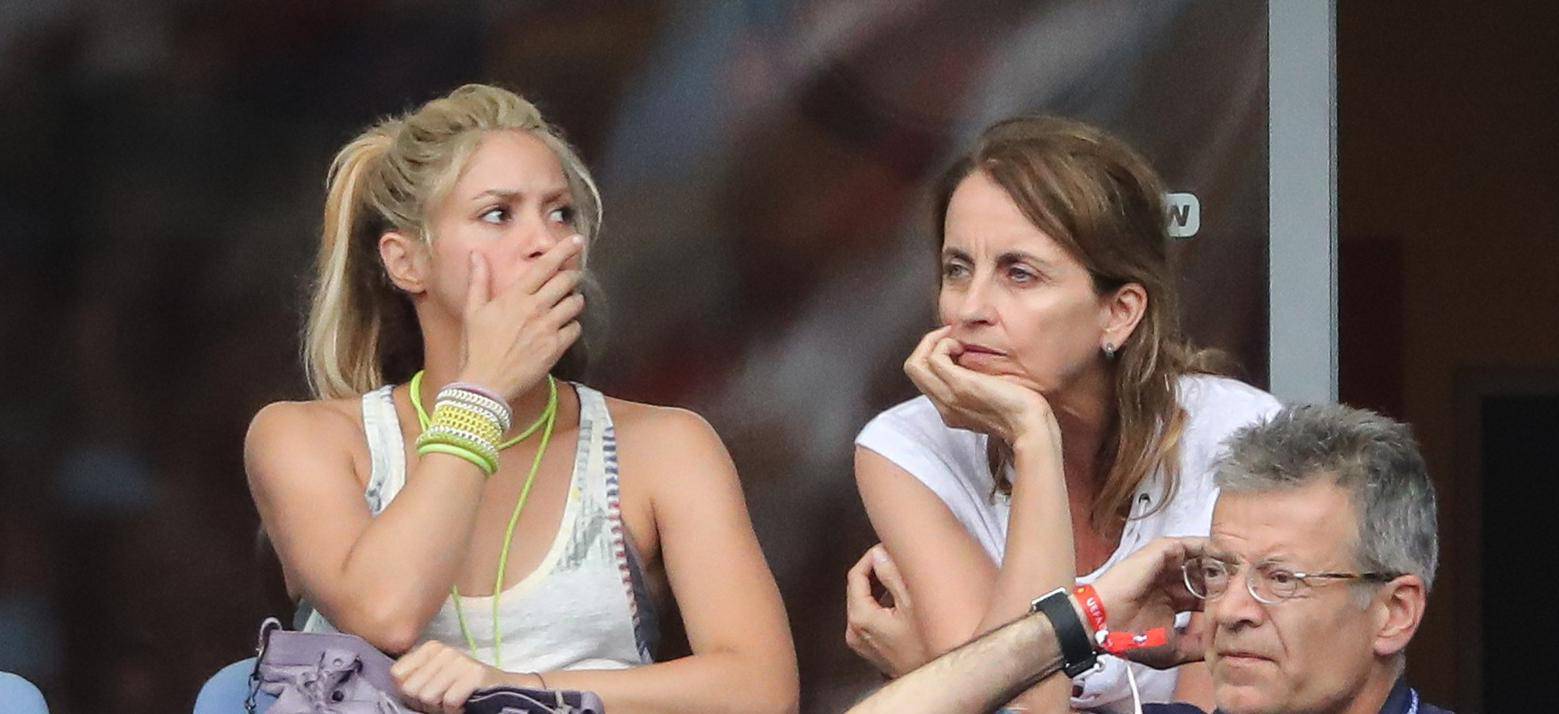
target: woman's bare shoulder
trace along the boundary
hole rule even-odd
[[[689,409],[638,402],[607,396],[605,401],[615,428],[620,432],[629,431],[648,436],[659,437],[682,435],[694,436],[706,433],[713,435],[713,429],[703,417]]]
[[[269,435],[274,432],[286,433],[300,430],[325,429],[327,435],[340,430],[362,431],[359,405],[360,397],[304,401],[280,401],[271,403],[260,409],[251,422],[248,438],[252,439],[257,435]]]
[[[695,474],[719,473],[731,470],[729,456],[722,441],[711,424],[700,415],[688,409],[650,404],[608,397],[606,401],[617,436],[620,457],[626,470],[630,469],[643,475],[656,475],[680,481]],[[715,469],[687,467],[695,465],[720,467]]]
[[[245,439],[245,457],[250,464],[262,463],[280,455],[304,452],[317,455],[332,454],[351,456],[355,452],[354,445],[363,441],[363,428],[360,412],[360,399],[356,397],[307,401],[281,401],[268,404],[257,412],[251,423]]]

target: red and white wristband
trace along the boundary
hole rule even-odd
[[[1123,632],[1113,632],[1108,629],[1106,609],[1096,590],[1090,585],[1079,585],[1074,590],[1074,595],[1094,631],[1096,649],[1112,655],[1123,656],[1134,650],[1160,647],[1168,644],[1168,633],[1166,627],[1155,627],[1141,633]]]

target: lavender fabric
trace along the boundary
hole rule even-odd
[[[258,647],[259,657],[226,667],[209,681],[197,699],[196,714],[236,714],[239,710],[254,714],[411,714],[395,695],[396,689],[389,672],[394,661],[357,636],[335,633],[304,633],[284,631],[273,617],[261,624]],[[466,702],[465,714],[604,714],[604,703],[592,692],[537,690],[503,687],[479,691]]]
[[[254,676],[258,691],[276,696],[276,701],[266,710],[267,714],[409,714],[410,710],[403,706],[395,695],[396,689],[390,675],[391,659],[358,636],[335,633],[304,633],[284,631],[273,617],[262,623],[259,638],[259,655]]]

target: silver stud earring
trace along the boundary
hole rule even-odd
[[[1105,343],[1103,346],[1103,352],[1107,360],[1112,360],[1115,358],[1117,351],[1117,347],[1112,343]]]

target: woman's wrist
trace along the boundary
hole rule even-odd
[[[1040,460],[1044,463],[1059,464],[1061,451],[1059,443],[1049,434],[1049,430],[1037,426],[1032,428],[1025,429],[1010,442],[1015,462],[1024,465],[1036,459]]]
[[[476,387],[483,393],[489,393],[500,397],[504,396],[497,379],[491,375],[478,370],[464,369],[457,373],[451,383],[453,385],[466,385]],[[507,402],[507,398],[500,400]]]

